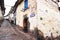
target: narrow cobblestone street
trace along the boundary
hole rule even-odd
[[[29,35],[21,31],[17,28],[14,27],[17,27],[12,25],[8,22],[10,21],[4,20],[0,28],[0,40],[36,40]]]

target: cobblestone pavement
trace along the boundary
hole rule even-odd
[[[5,20],[4,20],[0,28],[0,40],[37,40],[35,38],[30,36],[29,34],[25,33],[24,32],[19,30],[16,26],[11,25],[9,21]]]

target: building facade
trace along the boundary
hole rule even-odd
[[[24,2],[21,3],[18,7],[16,13],[16,24],[22,27],[25,25],[23,25],[24,15],[26,15],[27,13],[28,20],[30,24],[30,28],[29,28],[31,31],[34,30],[35,26],[36,27],[43,32],[45,37],[47,36],[51,36],[51,34],[52,32],[54,37],[55,37],[59,35],[60,35],[60,30],[59,32],[60,28],[59,30],[60,26],[59,28],[60,24],[59,26],[60,22],[60,13],[58,9],[58,5],[52,1],[50,0],[41,0],[43,1],[37,0],[35,0],[31,1],[33,0],[28,0],[28,9],[23,12],[22,10],[24,7]]]

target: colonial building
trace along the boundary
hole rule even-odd
[[[58,9],[58,5],[54,2],[51,0],[41,0],[43,1],[39,0],[26,0],[22,2],[18,7],[16,13],[16,25],[18,25],[23,28],[27,26],[28,27],[29,27],[30,32],[31,31],[35,30],[33,29],[37,27],[40,31],[42,31],[43,32],[45,37],[47,36],[51,36],[51,34],[52,32],[54,37],[55,37],[59,35],[60,35],[60,13]],[[28,26],[28,21],[27,23],[28,20],[30,24]]]

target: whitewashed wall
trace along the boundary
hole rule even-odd
[[[56,37],[58,35],[60,35],[60,14],[57,8],[57,5],[51,1],[49,1],[41,0],[43,1],[37,0],[37,9],[38,21],[38,27],[42,32],[43,30],[44,36],[51,36],[51,33],[53,33],[53,36]],[[40,17],[42,17],[42,20],[40,20]],[[58,34],[57,32],[58,30]]]
[[[44,36],[51,36],[51,33],[53,33],[53,36],[56,37],[58,35],[60,35],[60,11],[59,13],[58,8],[56,4],[50,0],[41,0],[43,1],[39,0],[32,0],[34,1],[30,0],[29,1],[29,9],[24,12],[21,11],[23,7],[23,2],[20,6],[19,4],[16,14],[17,22],[16,20],[17,25],[21,25],[19,26],[23,27],[23,16],[26,14],[28,14],[30,25],[30,29],[31,31],[34,30],[35,27],[39,27],[37,28],[42,31],[44,34]],[[30,17],[31,13],[34,13],[36,15],[34,17]],[[39,19],[42,18],[42,20]],[[57,32],[58,32],[58,33],[57,34]]]
[[[23,26],[23,17],[25,14],[29,14],[30,13],[30,9],[26,10],[25,12],[21,11],[24,7],[24,2],[23,2],[18,6],[16,14],[16,21],[17,19],[16,24],[21,26],[22,28]]]
[[[37,2],[34,0],[33,2],[32,0],[28,0],[29,3],[28,4],[29,5],[29,9],[26,10],[25,12],[21,11],[23,8],[24,7],[24,2],[22,4],[18,6],[18,8],[17,7],[16,18],[17,18],[16,24],[17,23],[17,25],[20,25],[21,27],[23,27],[23,17],[25,14],[28,14],[29,20],[30,22],[30,26],[32,27],[37,23],[34,22],[35,21],[35,17],[33,21],[33,17],[32,18],[30,18],[31,13],[33,11],[34,13],[36,13],[36,10],[35,9],[36,9],[36,7],[34,2]],[[32,4],[34,4],[32,5]],[[33,7],[34,7],[34,8]],[[33,9],[32,8],[33,8]],[[32,23],[31,23],[32,22]]]
[[[37,16],[36,18],[37,10],[37,0],[32,0],[34,1],[30,0],[29,4],[30,2],[30,14],[28,14],[29,16],[30,28],[31,31],[34,30],[35,26],[36,28],[37,20]],[[32,17],[31,16],[31,15],[36,15]]]

